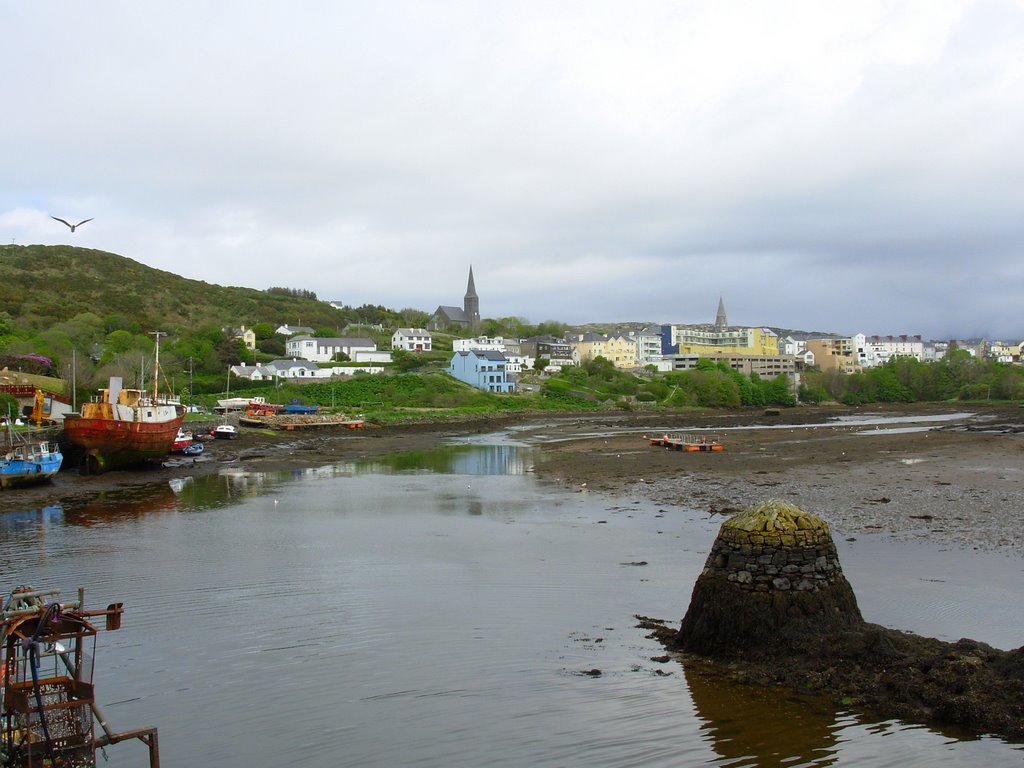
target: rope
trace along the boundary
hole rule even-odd
[[[47,752],[52,763],[57,766],[62,762],[55,752],[44,713],[41,691],[38,676],[38,651],[39,635],[44,625],[51,621],[55,621],[60,611],[59,603],[50,603],[46,607],[31,638],[24,641],[28,645],[30,668],[31,666],[34,693],[39,714],[40,723],[42,728]]]

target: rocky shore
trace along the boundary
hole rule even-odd
[[[948,643],[864,622],[852,587],[844,575],[829,528],[823,519],[786,502],[769,501],[735,514],[723,522],[692,593],[689,605],[677,630],[665,622],[643,618],[640,625],[679,656],[684,666],[714,664],[740,681],[782,685],[801,695],[826,695],[839,705],[871,710],[884,718],[895,717],[1016,739],[1024,738],[1024,648],[1006,652],[969,639]]]

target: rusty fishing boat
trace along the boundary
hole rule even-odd
[[[12,590],[3,600],[0,658],[0,766],[7,768],[61,767],[66,768],[95,768],[97,749],[136,738],[148,747],[150,768],[160,768],[157,728],[149,727],[120,732],[113,731],[97,705],[93,680],[95,651],[99,632],[96,620],[102,618],[106,630],[120,629],[123,604],[114,602],[103,609],[85,609],[84,590],[79,588],[77,601],[61,602],[59,590],[35,590],[26,585]]]
[[[68,442],[84,450],[81,470],[87,474],[98,474],[110,469],[161,460],[169,454],[184,418],[185,408],[177,399],[160,396],[158,392],[159,366],[159,341],[158,339],[154,361],[153,389],[151,393],[138,389],[123,388],[121,377],[112,377],[108,387],[90,402],[84,403],[79,414],[68,414],[64,421],[64,433]]]

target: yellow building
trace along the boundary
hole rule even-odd
[[[615,334],[608,336],[589,332],[573,342],[575,359],[579,362],[591,360],[599,356],[609,360],[616,368],[629,369],[639,367],[636,340],[630,336]]]
[[[777,334],[769,330],[758,328],[697,328],[681,326],[672,326],[672,345],[678,345],[678,355],[693,354],[725,354],[751,356],[771,356],[779,354]]]

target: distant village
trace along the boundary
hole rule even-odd
[[[397,351],[415,354],[433,351],[433,334],[440,332],[467,337],[453,339],[448,373],[464,382],[492,393],[514,392],[523,371],[558,372],[561,368],[602,357],[619,369],[644,369],[664,372],[693,370],[701,359],[721,363],[744,374],[772,378],[782,374],[796,381],[802,369],[810,367],[849,374],[884,364],[894,357],[908,356],[923,362],[939,360],[952,349],[961,349],[978,358],[1016,364],[1024,361],[1024,341],[924,341],[920,335],[876,336],[857,334],[850,336],[795,334],[782,336],[768,327],[738,327],[729,325],[724,302],[720,297],[714,323],[657,325],[633,331],[606,334],[590,333],[516,339],[475,335],[481,324],[479,299],[471,266],[462,306],[439,305],[424,328],[397,328],[391,338],[391,350],[380,350],[372,339],[364,337],[326,338],[314,336],[312,327],[281,325],[275,332],[288,337],[285,346],[286,357],[262,364],[232,366],[232,375],[251,380],[312,380],[362,372],[381,373]],[[242,327],[233,332],[250,350],[256,347],[254,331]],[[329,365],[340,360],[348,361],[343,365]]]

